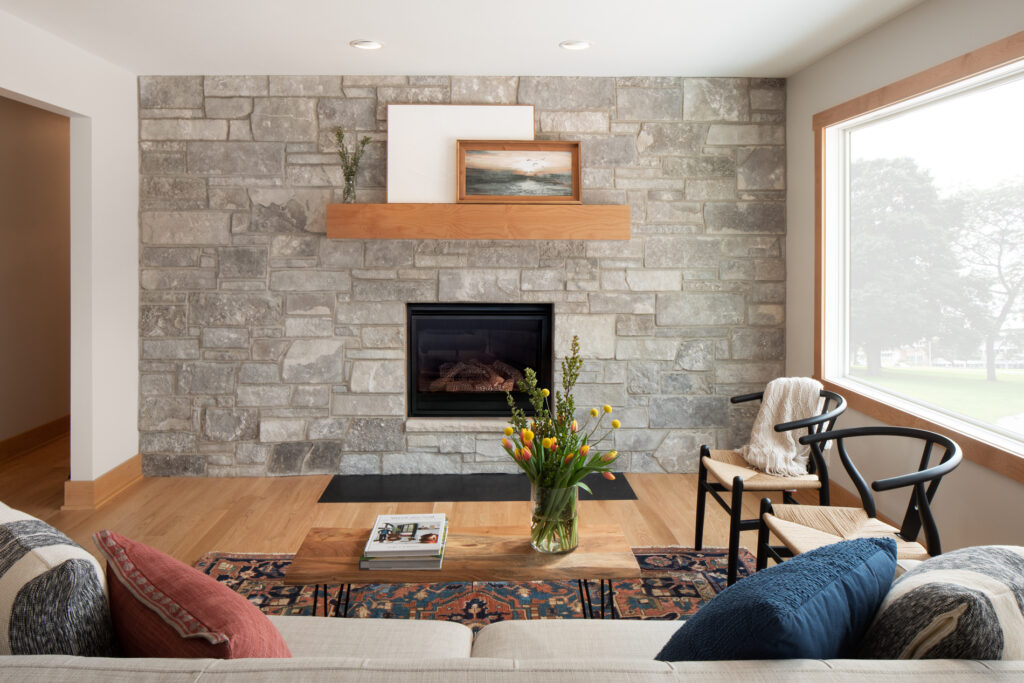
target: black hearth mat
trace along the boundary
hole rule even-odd
[[[530,483],[523,474],[482,473],[472,474],[335,475],[319,498],[318,503],[374,502],[430,502],[525,501],[530,499]],[[623,473],[616,473],[616,480],[610,481],[598,475],[589,475],[584,482],[593,490],[593,496],[581,489],[580,500],[636,500],[637,497]]]

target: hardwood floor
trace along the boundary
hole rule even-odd
[[[0,501],[51,523],[87,549],[95,551],[90,535],[106,527],[160,549],[189,564],[209,551],[295,553],[308,530],[315,526],[370,526],[378,513],[446,512],[453,527],[525,525],[529,515],[529,502],[367,503],[318,504],[316,500],[329,480],[329,475],[294,477],[228,479],[202,478],[146,478],[95,511],[60,511],[63,485],[68,476],[68,442],[67,437],[0,465]],[[619,524],[631,546],[693,546],[697,474],[631,474],[627,476],[639,499],[632,501],[582,501],[580,514],[591,524]],[[705,530],[705,546],[724,546],[727,542],[728,516],[717,504],[709,500]],[[745,517],[756,517],[759,494],[745,496]],[[743,532],[740,544],[753,550],[757,532]]]

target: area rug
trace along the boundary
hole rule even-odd
[[[512,619],[563,618],[584,618],[577,581],[538,581],[534,582],[476,582],[472,583],[352,584],[348,616],[359,618],[439,619],[459,622],[478,630],[488,623]],[[614,613],[620,618],[674,620],[686,618],[726,587],[726,550],[719,548],[697,550],[675,547],[633,548],[642,573],[640,581],[615,581]],[[268,615],[313,615],[314,586],[285,586],[282,579],[291,562],[293,555],[245,554],[213,552],[203,556],[195,565],[198,569],[233,588]],[[739,575],[744,576],[753,571],[754,557],[745,549],[740,549]],[[595,617],[600,605],[597,581],[588,581]],[[329,595],[335,600],[339,586],[328,586]]]
[[[384,475],[334,475],[321,495],[317,503],[376,502],[430,502],[529,501],[531,490],[529,480],[521,474],[497,473],[477,473],[473,474],[406,474]],[[625,474],[615,472],[616,478],[610,481],[600,477],[589,477],[586,483],[592,489],[592,494],[583,490],[579,492],[580,500],[636,500],[637,496],[631,487]]]

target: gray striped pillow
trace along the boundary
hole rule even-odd
[[[62,654],[84,656],[112,656],[115,650],[104,577],[101,566],[93,556],[50,525],[0,503],[0,655],[43,654]]]
[[[922,659],[940,658],[998,660],[1024,660],[1024,547],[1008,546],[977,546],[953,551],[925,561],[903,575],[894,583],[860,645],[860,657],[879,659]]]

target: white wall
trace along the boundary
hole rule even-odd
[[[787,375],[810,375],[813,368],[813,316],[814,178],[812,117],[815,113],[998,40],[1024,29],[1024,3],[1013,0],[932,0],[918,6],[789,78],[787,88],[787,294]],[[1024,545],[1024,486],[966,460],[953,474],[944,479],[937,495],[935,510],[945,550],[964,546],[990,543]],[[862,471],[869,480],[898,473],[899,467],[916,468],[916,463],[909,453],[895,455],[898,466],[881,462],[876,455]],[[909,496],[908,488],[879,497],[880,512],[900,522]],[[849,427],[879,423],[851,410],[841,419],[840,426]],[[830,471],[841,484],[854,490],[835,458]]]
[[[0,94],[71,117],[71,479],[92,480],[135,455],[138,448],[137,410],[138,400],[138,201],[137,88],[135,75],[0,10]]]

